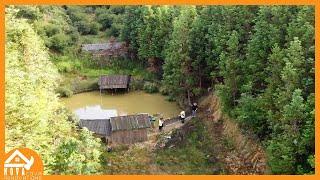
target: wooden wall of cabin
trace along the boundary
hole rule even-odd
[[[133,143],[147,141],[147,130],[146,128],[144,129],[128,130],[116,131],[112,132],[111,137],[112,144],[131,144]]]

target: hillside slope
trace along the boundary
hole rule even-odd
[[[222,115],[217,97],[213,95],[209,95],[202,98],[199,105],[199,112],[198,117],[190,120],[183,124],[178,122],[165,127],[163,132],[158,132],[157,128],[150,130],[148,142],[139,143],[129,146],[125,146],[115,147],[112,152],[106,152],[104,155],[106,174],[266,174],[266,159],[264,151],[258,143],[242,134],[236,124]]]

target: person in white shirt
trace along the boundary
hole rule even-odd
[[[181,111],[180,114],[180,119],[183,124],[185,120],[185,111]]]
[[[163,118],[160,118],[159,121],[159,131],[162,131],[163,125],[163,121],[164,123]]]

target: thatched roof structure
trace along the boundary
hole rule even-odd
[[[116,131],[125,130],[142,129],[151,127],[151,122],[150,122],[148,114],[139,114],[137,115],[131,115],[123,116],[111,117],[110,121],[111,125],[111,128],[112,132]]]
[[[126,75],[103,75],[102,77],[101,75],[98,83],[101,89],[113,89],[124,88],[128,88],[129,86],[130,80],[130,76]]]

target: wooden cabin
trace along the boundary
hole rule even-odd
[[[150,128],[151,127],[151,123],[148,114],[140,114],[136,115],[120,116],[110,118],[111,128],[111,142],[117,144],[134,144],[132,143],[147,141],[148,139],[147,132],[149,127]]]
[[[97,135],[101,137],[111,136],[111,129],[110,118],[118,115],[116,110],[104,110],[99,106],[94,106],[92,107],[80,108],[75,111],[75,115],[79,118],[79,126],[83,128],[84,127],[93,132]]]
[[[83,128],[85,127],[92,132],[93,132],[100,137],[106,138],[106,142],[111,142],[114,144],[130,144],[138,142],[142,142],[147,140],[147,130],[151,127],[151,123],[148,114],[142,114],[122,116],[117,116],[116,110],[102,110],[99,105],[96,107],[88,107],[80,109],[75,112],[76,116],[80,119],[79,126]]]
[[[99,82],[98,82],[100,89],[127,89],[129,88],[129,84],[130,82],[131,76],[125,75],[102,75],[104,76],[100,76]]]

